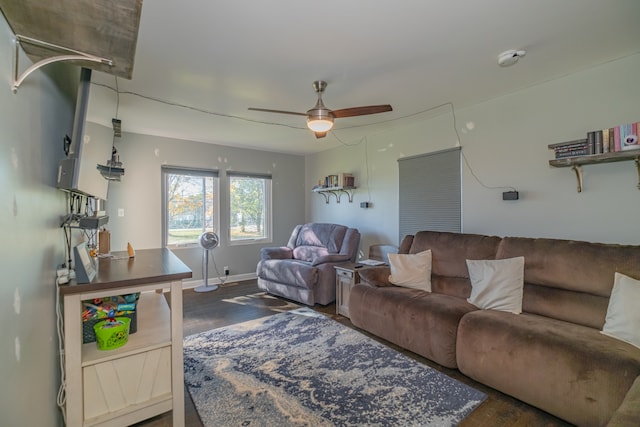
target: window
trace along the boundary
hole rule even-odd
[[[399,159],[399,225],[400,239],[409,234],[414,234],[418,231],[424,230],[461,232],[461,182],[460,147],[426,154]]]
[[[227,175],[229,182],[229,242],[234,243],[254,243],[258,241],[271,241],[271,176],[262,174],[241,173],[228,171]]]
[[[162,173],[163,209],[162,213],[163,227],[163,246],[196,244],[200,234],[206,231],[219,232],[219,219],[218,172],[214,170],[207,170],[162,166]]]

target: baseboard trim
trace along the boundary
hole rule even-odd
[[[208,284],[215,284],[221,286],[232,286],[238,282],[250,280],[255,280],[258,276],[254,273],[244,273],[246,274],[231,275],[225,278],[224,283],[218,278],[209,278]],[[198,279],[196,280],[183,280],[182,287],[184,289],[191,289],[205,284],[203,279]]]

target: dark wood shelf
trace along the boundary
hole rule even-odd
[[[599,154],[563,158],[550,160],[549,164],[554,167],[570,167],[580,165],[607,163],[624,161],[633,160],[637,161],[640,157],[640,149],[631,150]]]
[[[571,167],[576,176],[577,182],[577,191],[582,193],[583,185],[582,165],[608,163],[633,160],[635,163],[638,176],[638,181],[637,188],[640,189],[640,148],[631,150],[598,154],[572,157],[549,160],[550,167]]]

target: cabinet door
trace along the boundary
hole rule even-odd
[[[115,359],[88,366],[83,369],[84,385],[84,416],[85,420],[124,410],[125,408],[171,397],[171,347],[168,346],[130,356]]]

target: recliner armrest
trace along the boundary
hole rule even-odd
[[[351,256],[347,254],[331,254],[327,255],[324,255],[317,258],[312,261],[312,265],[315,266],[326,263],[332,263],[347,262],[351,260]]]
[[[291,248],[284,246],[282,247],[267,247],[261,248],[260,252],[262,260],[271,259],[293,259],[293,252]]]
[[[615,427],[636,426],[640,425],[640,376],[638,376],[627,393],[625,398],[622,403],[608,423],[606,427]]]
[[[377,267],[371,267],[364,269],[360,270],[360,282],[376,287],[382,287],[395,286],[389,282],[390,267],[386,266],[379,266]]]

